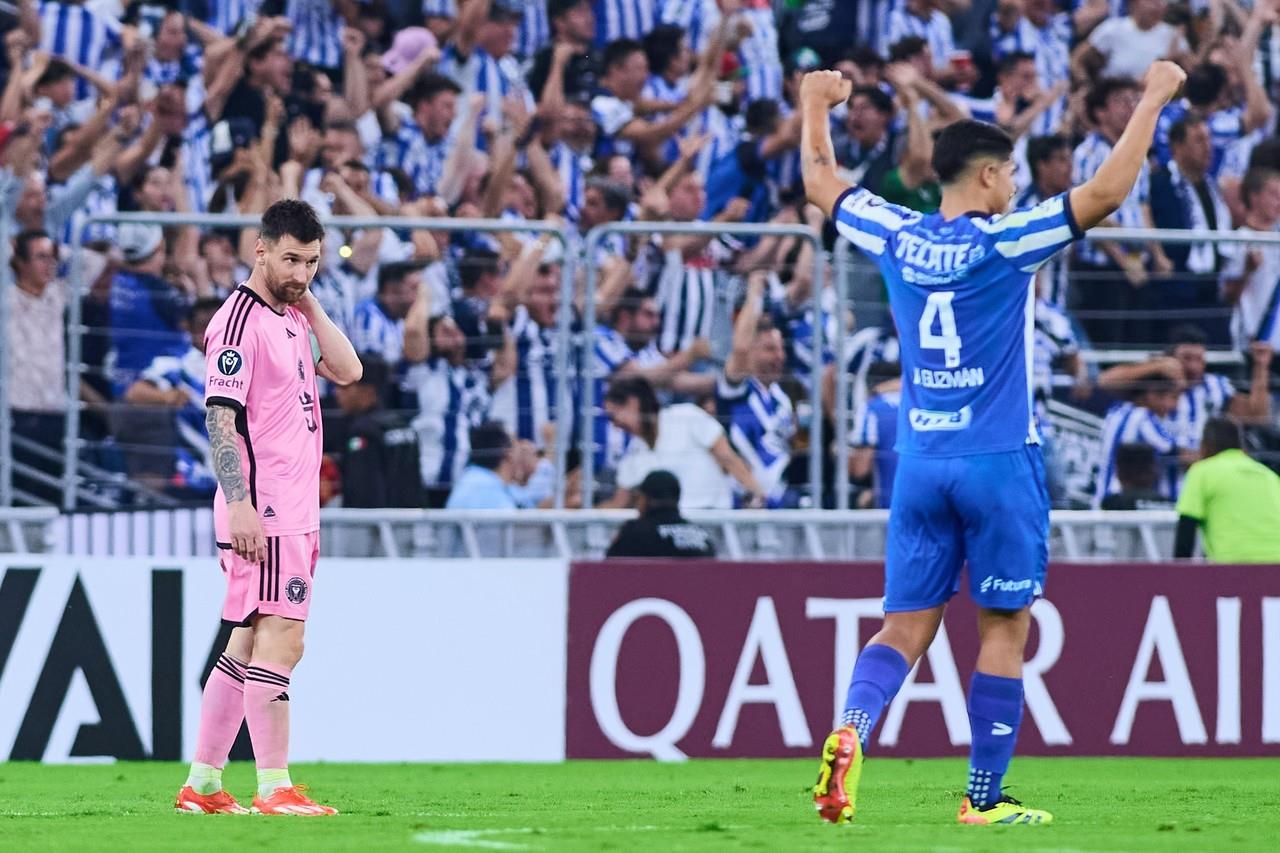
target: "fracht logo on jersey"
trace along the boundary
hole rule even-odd
[[[913,429],[917,431],[929,431],[962,430],[968,428],[972,420],[972,409],[968,405],[957,412],[934,411],[914,408],[909,411],[909,421]]]

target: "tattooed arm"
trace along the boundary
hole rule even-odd
[[[803,180],[808,200],[820,208],[825,214],[830,215],[837,200],[851,186],[837,176],[835,155],[830,133],[829,109],[849,97],[852,84],[837,71],[816,71],[806,74],[802,81],[800,95],[802,118],[801,164]]]
[[[236,428],[237,413],[232,407],[214,403],[207,408],[206,422],[210,443],[210,455],[216,477],[227,503],[230,535],[233,552],[244,559],[252,561],[262,561],[265,557],[265,541],[260,519],[252,502],[241,463],[240,441]]]

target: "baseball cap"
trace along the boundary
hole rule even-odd
[[[125,261],[131,263],[141,262],[152,256],[163,241],[163,232],[160,226],[152,224],[132,223],[125,223],[118,226],[116,239]]]
[[[423,27],[408,27],[396,33],[391,48],[381,56],[381,65],[390,74],[397,74],[420,56],[424,51],[438,49],[438,41],[431,31]]]
[[[677,477],[671,472],[664,470],[656,470],[650,472],[639,485],[638,491],[648,499],[651,505],[666,506],[674,506],[678,505],[681,489]]]

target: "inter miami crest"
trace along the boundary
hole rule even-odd
[[[295,604],[300,604],[304,602],[307,594],[307,585],[305,581],[299,577],[294,576],[290,579],[286,586],[286,595],[289,601]]]
[[[226,349],[219,357],[217,363],[219,371],[224,375],[231,376],[239,372],[243,364],[243,360],[240,354],[236,351],[232,349]]]

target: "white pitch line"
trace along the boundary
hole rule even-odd
[[[514,829],[466,830],[444,830],[419,832],[412,838],[416,842],[441,846],[451,846],[501,850],[514,850],[527,849],[529,845],[487,839],[483,836],[506,833],[530,833],[534,831],[529,828]]]

